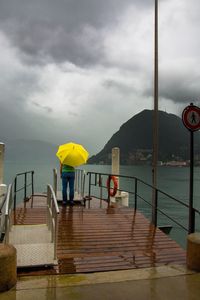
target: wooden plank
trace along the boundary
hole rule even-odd
[[[58,220],[58,241],[57,246],[58,266],[55,272],[60,273],[95,272],[102,271],[118,270],[140,268],[156,266],[166,264],[186,264],[186,253],[178,244],[160,230],[151,225],[147,219],[138,211],[135,212],[132,208],[107,207],[106,202],[102,208],[97,207],[99,202],[91,200],[90,204],[90,208],[81,206],[67,207],[60,206],[60,212]],[[16,224],[35,224],[46,221],[45,199],[38,199],[32,210],[29,203],[26,204],[26,208],[22,207],[17,210]],[[48,269],[46,274],[52,274],[52,270]]]

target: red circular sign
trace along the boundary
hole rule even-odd
[[[191,104],[192,105],[187,106],[183,111],[182,116],[183,125],[184,124],[186,128],[192,131],[196,131],[200,129],[200,108]]]

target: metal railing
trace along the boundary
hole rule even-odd
[[[48,228],[51,232],[51,242],[54,243],[54,259],[56,259],[57,237],[57,226],[58,228],[57,222],[59,211],[59,210],[55,193],[52,186],[51,185],[47,185],[47,224]]]
[[[47,226],[51,233],[51,242],[54,243],[54,259],[56,259],[57,235],[57,216],[59,213],[59,209],[57,204],[57,200],[53,189],[51,185],[47,185]],[[5,201],[5,217],[2,229],[4,233],[4,241],[7,245],[9,242],[9,233],[13,224],[12,221],[12,216],[13,218],[12,212],[14,204],[13,190],[13,186],[11,183],[8,187],[7,193]]]
[[[27,171],[29,172],[18,173],[15,177],[14,182],[8,186],[7,193],[3,202],[0,208],[0,213],[4,209],[4,213],[0,221],[1,229],[0,233],[4,233],[4,242],[9,244],[9,233],[11,229],[12,223],[12,209],[15,213],[17,201],[17,193],[23,190],[23,200],[26,201],[32,197],[31,207],[33,207],[34,187],[34,183],[33,179],[34,171]],[[54,189],[51,185],[47,185],[47,195],[44,195],[44,197],[47,197],[47,226],[51,233],[51,242],[54,243],[54,259],[56,259],[57,234],[57,216],[59,212],[55,191],[56,186],[54,182]],[[24,180],[22,187],[18,188],[18,177],[21,176]],[[27,189],[30,185],[31,188],[30,193],[28,197]],[[32,176],[30,182],[28,182],[28,175]],[[54,170],[54,174],[58,174],[55,172]]]
[[[4,236],[5,230],[5,207],[6,197],[6,193],[2,193],[0,196],[0,242],[2,241]]]
[[[11,183],[8,187],[6,198],[5,205],[5,214],[4,231],[5,235],[4,237],[4,241],[7,245],[9,242],[9,233],[11,229],[12,223],[12,215],[11,213],[14,199],[13,198],[13,193],[12,191],[13,187]]]
[[[151,221],[156,227],[158,224],[158,212],[164,216],[189,233],[191,233],[190,223],[186,226],[180,222],[175,218],[164,210],[162,207],[163,199],[167,199],[168,202],[178,205],[187,209],[188,217],[189,215],[189,209],[191,209],[188,204],[170,195],[169,194],[158,189],[138,178],[133,176],[119,175],[104,173],[91,172],[87,172],[87,175],[89,175],[88,184],[88,194],[89,198],[94,197],[107,201],[110,205],[110,196],[107,190],[107,181],[111,175],[120,178],[120,183],[124,180],[128,180],[130,188],[126,189],[122,188],[118,189],[118,192],[124,191],[129,193],[131,195],[133,203],[132,203],[135,210],[137,210],[138,206],[138,201],[144,201],[151,209],[150,213],[151,217]],[[197,208],[192,208],[193,224],[195,224],[197,213],[200,217],[200,212]],[[144,189],[149,189],[148,194],[148,198],[152,199],[153,190],[154,192],[155,198],[154,202],[150,200],[145,198],[144,193]],[[96,189],[92,191],[92,187],[98,188],[98,190]],[[194,230],[195,232],[195,225]]]
[[[84,198],[85,190],[85,180],[86,174],[85,170],[77,169],[75,171],[75,191],[79,194],[82,199]]]
[[[16,174],[15,178],[14,179],[14,210],[16,209],[17,195],[18,192],[23,191],[23,200],[25,201],[29,200],[29,198],[33,197],[34,193],[34,171],[29,171],[25,172]],[[24,180],[21,187],[19,189],[18,187],[18,183],[19,177],[22,177],[22,181],[24,178]],[[31,190],[29,194],[31,196],[27,197],[27,191],[28,187],[31,187]],[[30,182],[28,182],[28,179],[30,179]]]
[[[4,198],[0,206],[0,240],[4,240],[7,244],[9,240],[9,231],[12,224],[11,219],[11,213],[12,207],[16,211],[17,197],[18,193],[22,192],[24,196],[20,195],[20,201],[22,198],[25,202],[26,201],[32,197],[32,201],[31,205],[33,205],[34,187],[34,182],[33,178],[34,174],[34,171],[27,171],[29,172],[17,173],[15,177],[13,183],[9,185],[6,195],[4,195]],[[18,186],[19,182],[19,177],[22,177],[23,182],[22,183],[20,189]],[[28,197],[28,187],[31,187],[31,189]],[[30,182],[28,182],[28,179],[30,179]]]
[[[57,196],[58,182],[57,173],[57,169],[54,168],[53,171],[53,188],[56,196]]]

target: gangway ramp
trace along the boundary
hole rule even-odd
[[[54,258],[54,245],[51,241],[51,233],[48,229],[47,224],[41,224],[37,225],[16,225],[12,226],[12,229],[10,233],[9,240],[10,243],[13,244],[17,251],[17,267],[22,267],[43,266],[54,265],[58,263]]]

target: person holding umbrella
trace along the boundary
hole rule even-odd
[[[74,205],[74,191],[75,171],[75,167],[79,166],[83,164],[87,161],[89,154],[85,148],[81,145],[74,143],[71,142],[66,144],[60,145],[56,154],[60,161],[60,175],[62,179],[62,188],[63,204],[66,205],[67,203],[67,190],[69,184],[69,201],[70,205]]]
[[[71,166],[64,164],[60,163],[60,176],[62,180],[62,191],[63,201],[63,205],[66,205],[67,203],[67,189],[69,184],[69,202],[70,206],[73,206],[74,202],[73,203],[74,197],[74,188],[75,172],[75,168]]]

